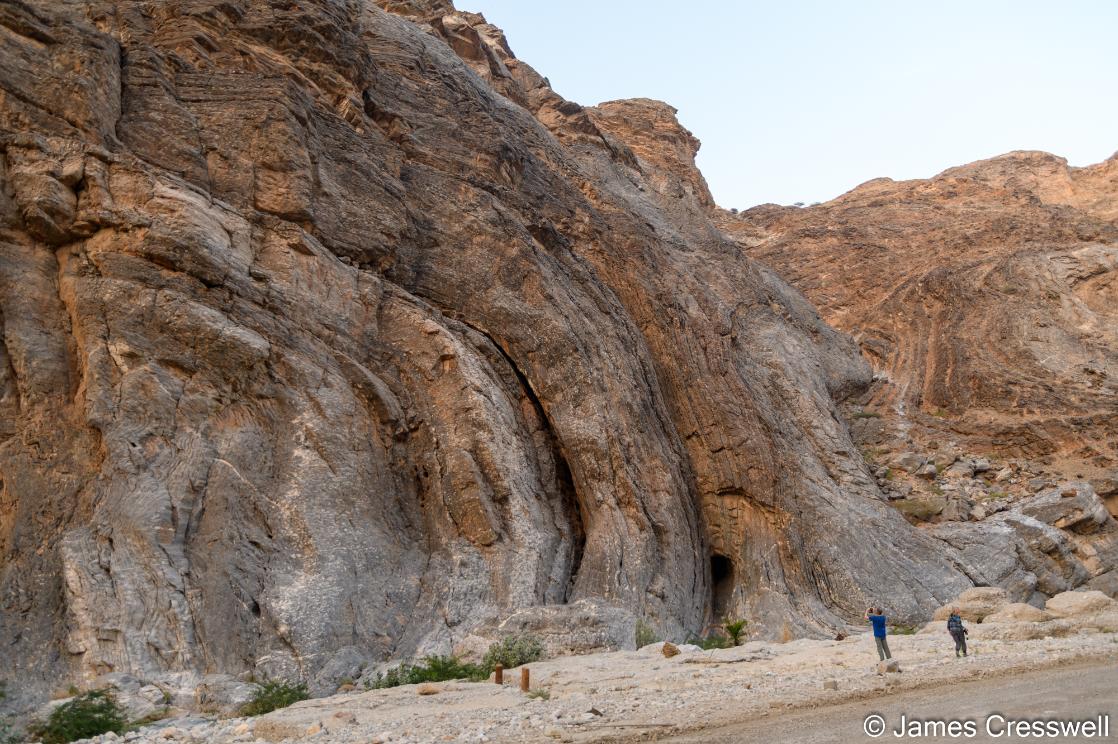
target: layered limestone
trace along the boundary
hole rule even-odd
[[[901,387],[933,391],[915,401],[870,382],[891,348],[860,331],[860,345],[825,323],[804,296],[746,253],[756,251],[790,274],[838,326],[854,329],[807,277],[815,268],[780,264],[796,213],[763,209],[743,220],[719,214],[693,159],[699,144],[665,103],[639,99],[584,108],[559,96],[482,17],[441,2],[81,2],[38,1],[0,7],[0,663],[27,695],[119,674],[175,681],[201,701],[237,687],[221,673],[308,679],[323,690],[377,662],[424,652],[475,651],[503,633],[528,629],[562,652],[631,644],[636,619],[680,639],[728,615],[748,618],[759,637],[784,638],[842,627],[873,602],[900,620],[920,620],[973,583],[1003,583],[1017,600],[1107,576],[1115,527],[1093,491],[995,519],[1018,558],[984,560],[984,522],[916,529],[887,504],[836,406],[868,389],[907,411],[951,403],[955,378]],[[957,176],[956,187],[998,192],[1010,207],[986,229],[1086,242],[1028,259],[1082,288],[1078,301],[1054,311],[1070,365],[1103,369],[1074,393],[1033,384],[1022,426],[1063,453],[1081,440],[1052,438],[1054,411],[1106,445],[1112,266],[1111,170],[1032,172]],[[1002,399],[973,394],[994,410]],[[981,431],[977,416],[959,435]]]
[[[875,384],[864,400],[867,412],[883,418],[866,426],[865,445],[900,451],[954,442],[964,450],[1029,461],[1030,466],[1061,478],[1090,479],[1103,497],[1112,501],[1118,466],[1118,206],[1118,156],[1086,168],[1069,167],[1065,160],[1042,152],[1015,152],[946,171],[925,181],[873,180],[832,201],[802,209],[766,205],[735,214],[720,212],[717,220],[753,256],[766,262],[808,296],[829,323],[854,335],[876,372]]]
[[[0,313],[0,634],[4,669],[35,691],[104,674],[236,673],[311,678],[321,669],[453,648],[473,635],[540,607],[527,626],[579,617],[589,631],[562,636],[570,647],[631,643],[627,618],[642,618],[667,633],[697,632],[724,613],[749,617],[763,635],[818,632],[857,616],[872,598],[903,616],[922,617],[970,584],[940,543],[911,527],[883,502],[834,405],[871,381],[856,344],[823,323],[806,300],[710,224],[710,195],[690,160],[699,144],[662,103],[629,100],[587,110],[558,96],[481,17],[438,3],[180,1],[172,2],[13,2],[0,9]]]

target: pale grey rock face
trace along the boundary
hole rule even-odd
[[[304,679],[324,690],[361,663],[451,649],[479,633],[529,628],[570,650],[624,642],[639,617],[671,636],[695,633],[723,615],[746,616],[759,637],[821,632],[856,618],[871,601],[900,619],[921,618],[971,584],[948,549],[889,509],[835,410],[835,400],[866,386],[871,376],[853,341],[823,324],[805,298],[723,238],[706,217],[710,197],[691,160],[698,145],[662,103],[629,100],[587,110],[559,98],[534,71],[510,55],[498,31],[440,5],[396,7],[427,27],[363,2],[310,2],[283,8],[256,2],[11,3],[0,12],[8,41],[0,49],[0,177],[0,628],[2,665],[32,693],[103,674],[241,674]]]

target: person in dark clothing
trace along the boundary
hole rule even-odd
[[[881,661],[891,659],[891,655],[886,638],[886,617],[880,608],[869,607],[866,612],[865,619],[871,623],[876,646]]]
[[[961,618],[957,612],[957,608],[951,608],[947,624],[948,631],[954,640],[956,657],[963,656],[967,656],[966,636],[968,635],[968,631],[964,626]]]

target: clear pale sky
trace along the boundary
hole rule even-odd
[[[947,168],[1017,149],[1044,150],[1067,158],[1073,166],[1100,162],[1118,150],[1118,2],[1107,0],[946,0],[911,2],[877,0],[770,2],[627,0],[455,0],[458,9],[479,12],[504,29],[514,52],[546,76],[560,95],[586,105],[619,98],[648,97],[664,100],[679,109],[679,119],[704,143],[697,160],[721,206],[744,208],[757,204],[826,201],[873,177],[911,178],[931,176]]]

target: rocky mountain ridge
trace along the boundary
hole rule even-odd
[[[763,263],[733,229],[779,235],[775,221],[724,222],[692,160],[699,144],[663,103],[638,99],[586,108],[559,97],[484,18],[436,0],[94,2],[11,2],[0,12],[0,322],[0,633],[4,663],[28,702],[69,681],[92,686],[107,675],[133,675],[196,698],[240,675],[306,679],[322,691],[371,664],[424,652],[468,652],[515,627],[544,635],[552,653],[629,645],[637,618],[672,636],[698,632],[723,615],[746,616],[762,638],[829,634],[876,601],[900,618],[919,619],[982,578],[961,546],[911,525],[889,504],[838,409],[871,388],[872,371],[853,340],[824,323],[806,299]],[[1097,548],[1095,538],[1060,555],[1083,564],[1059,589],[1107,571],[1105,559],[1086,566],[1076,552]],[[1012,564],[1002,573],[1023,589],[1033,566]],[[1104,518],[1092,532],[1103,542],[1116,526]]]
[[[939,445],[1006,458],[1026,459],[1055,478],[1089,478],[1109,496],[1118,471],[1118,246],[1118,155],[1091,167],[1070,168],[1065,159],[1039,152],[1017,152],[951,169],[929,179],[897,182],[887,179],[873,180],[830,202],[801,209],[765,205],[737,214],[719,212],[716,219],[754,256],[771,265],[811,299],[828,322],[854,335],[875,369],[875,383],[855,414],[868,413],[878,419],[859,421],[857,435],[867,447],[885,446],[893,451]]]

